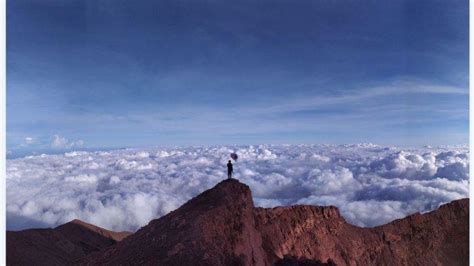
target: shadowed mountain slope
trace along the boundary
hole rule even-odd
[[[20,231],[7,231],[7,265],[71,265],[77,260],[93,252],[96,252],[112,245],[131,234],[130,232],[113,232],[84,222],[79,220],[74,220],[70,222],[52,229],[32,229]]]

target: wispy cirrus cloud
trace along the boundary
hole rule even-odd
[[[358,141],[376,141],[381,143],[402,145],[449,144],[463,143],[468,140],[467,132],[468,108],[466,91],[462,87],[448,86],[438,86],[425,81],[404,79],[393,82],[388,86],[363,87],[348,91],[343,89],[337,93],[324,94],[318,93],[322,88],[303,96],[294,96],[283,99],[270,97],[261,103],[249,102],[234,103],[228,107],[218,107],[202,103],[198,100],[187,106],[145,106],[128,111],[126,114],[97,114],[90,112],[73,113],[66,116],[58,115],[54,120],[42,121],[41,124],[53,127],[75,128],[77,124],[88,125],[88,132],[78,133],[74,130],[75,139],[83,139],[80,134],[95,135],[109,135],[114,132],[109,138],[87,139],[88,147],[98,147],[117,146],[117,142],[122,146],[137,146],[153,144],[184,145],[204,142],[213,144],[226,143],[287,143],[292,140],[300,143],[317,142],[336,143]],[[77,147],[81,142],[67,141],[58,136],[53,147]],[[136,136],[132,138],[126,137],[132,132]],[[279,85],[291,88],[291,84]],[[62,131],[69,135],[68,129]]]

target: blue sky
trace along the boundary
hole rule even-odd
[[[209,1],[125,1],[119,0],[69,1],[9,0],[7,4],[7,147],[11,153],[55,150],[188,145],[279,143],[345,143],[368,142],[406,146],[463,144],[468,142],[468,1]]]

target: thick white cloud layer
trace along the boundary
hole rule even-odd
[[[266,207],[297,204],[334,205],[339,207],[343,216],[351,223],[362,226],[380,225],[415,212],[424,212],[437,208],[440,204],[469,196],[469,155],[467,147],[404,149],[366,144],[336,146],[326,145],[229,146],[223,147],[136,150],[132,149],[103,152],[72,152],[61,155],[43,155],[7,160],[7,228],[12,230],[37,226],[54,226],[78,218],[114,230],[134,230],[175,209],[188,200],[226,178],[226,163],[231,152],[236,152],[240,158],[234,165],[234,176],[251,187],[256,205]]]

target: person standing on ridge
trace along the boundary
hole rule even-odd
[[[233,170],[233,166],[230,159],[227,164],[228,175],[228,179],[231,179],[232,177]]]

